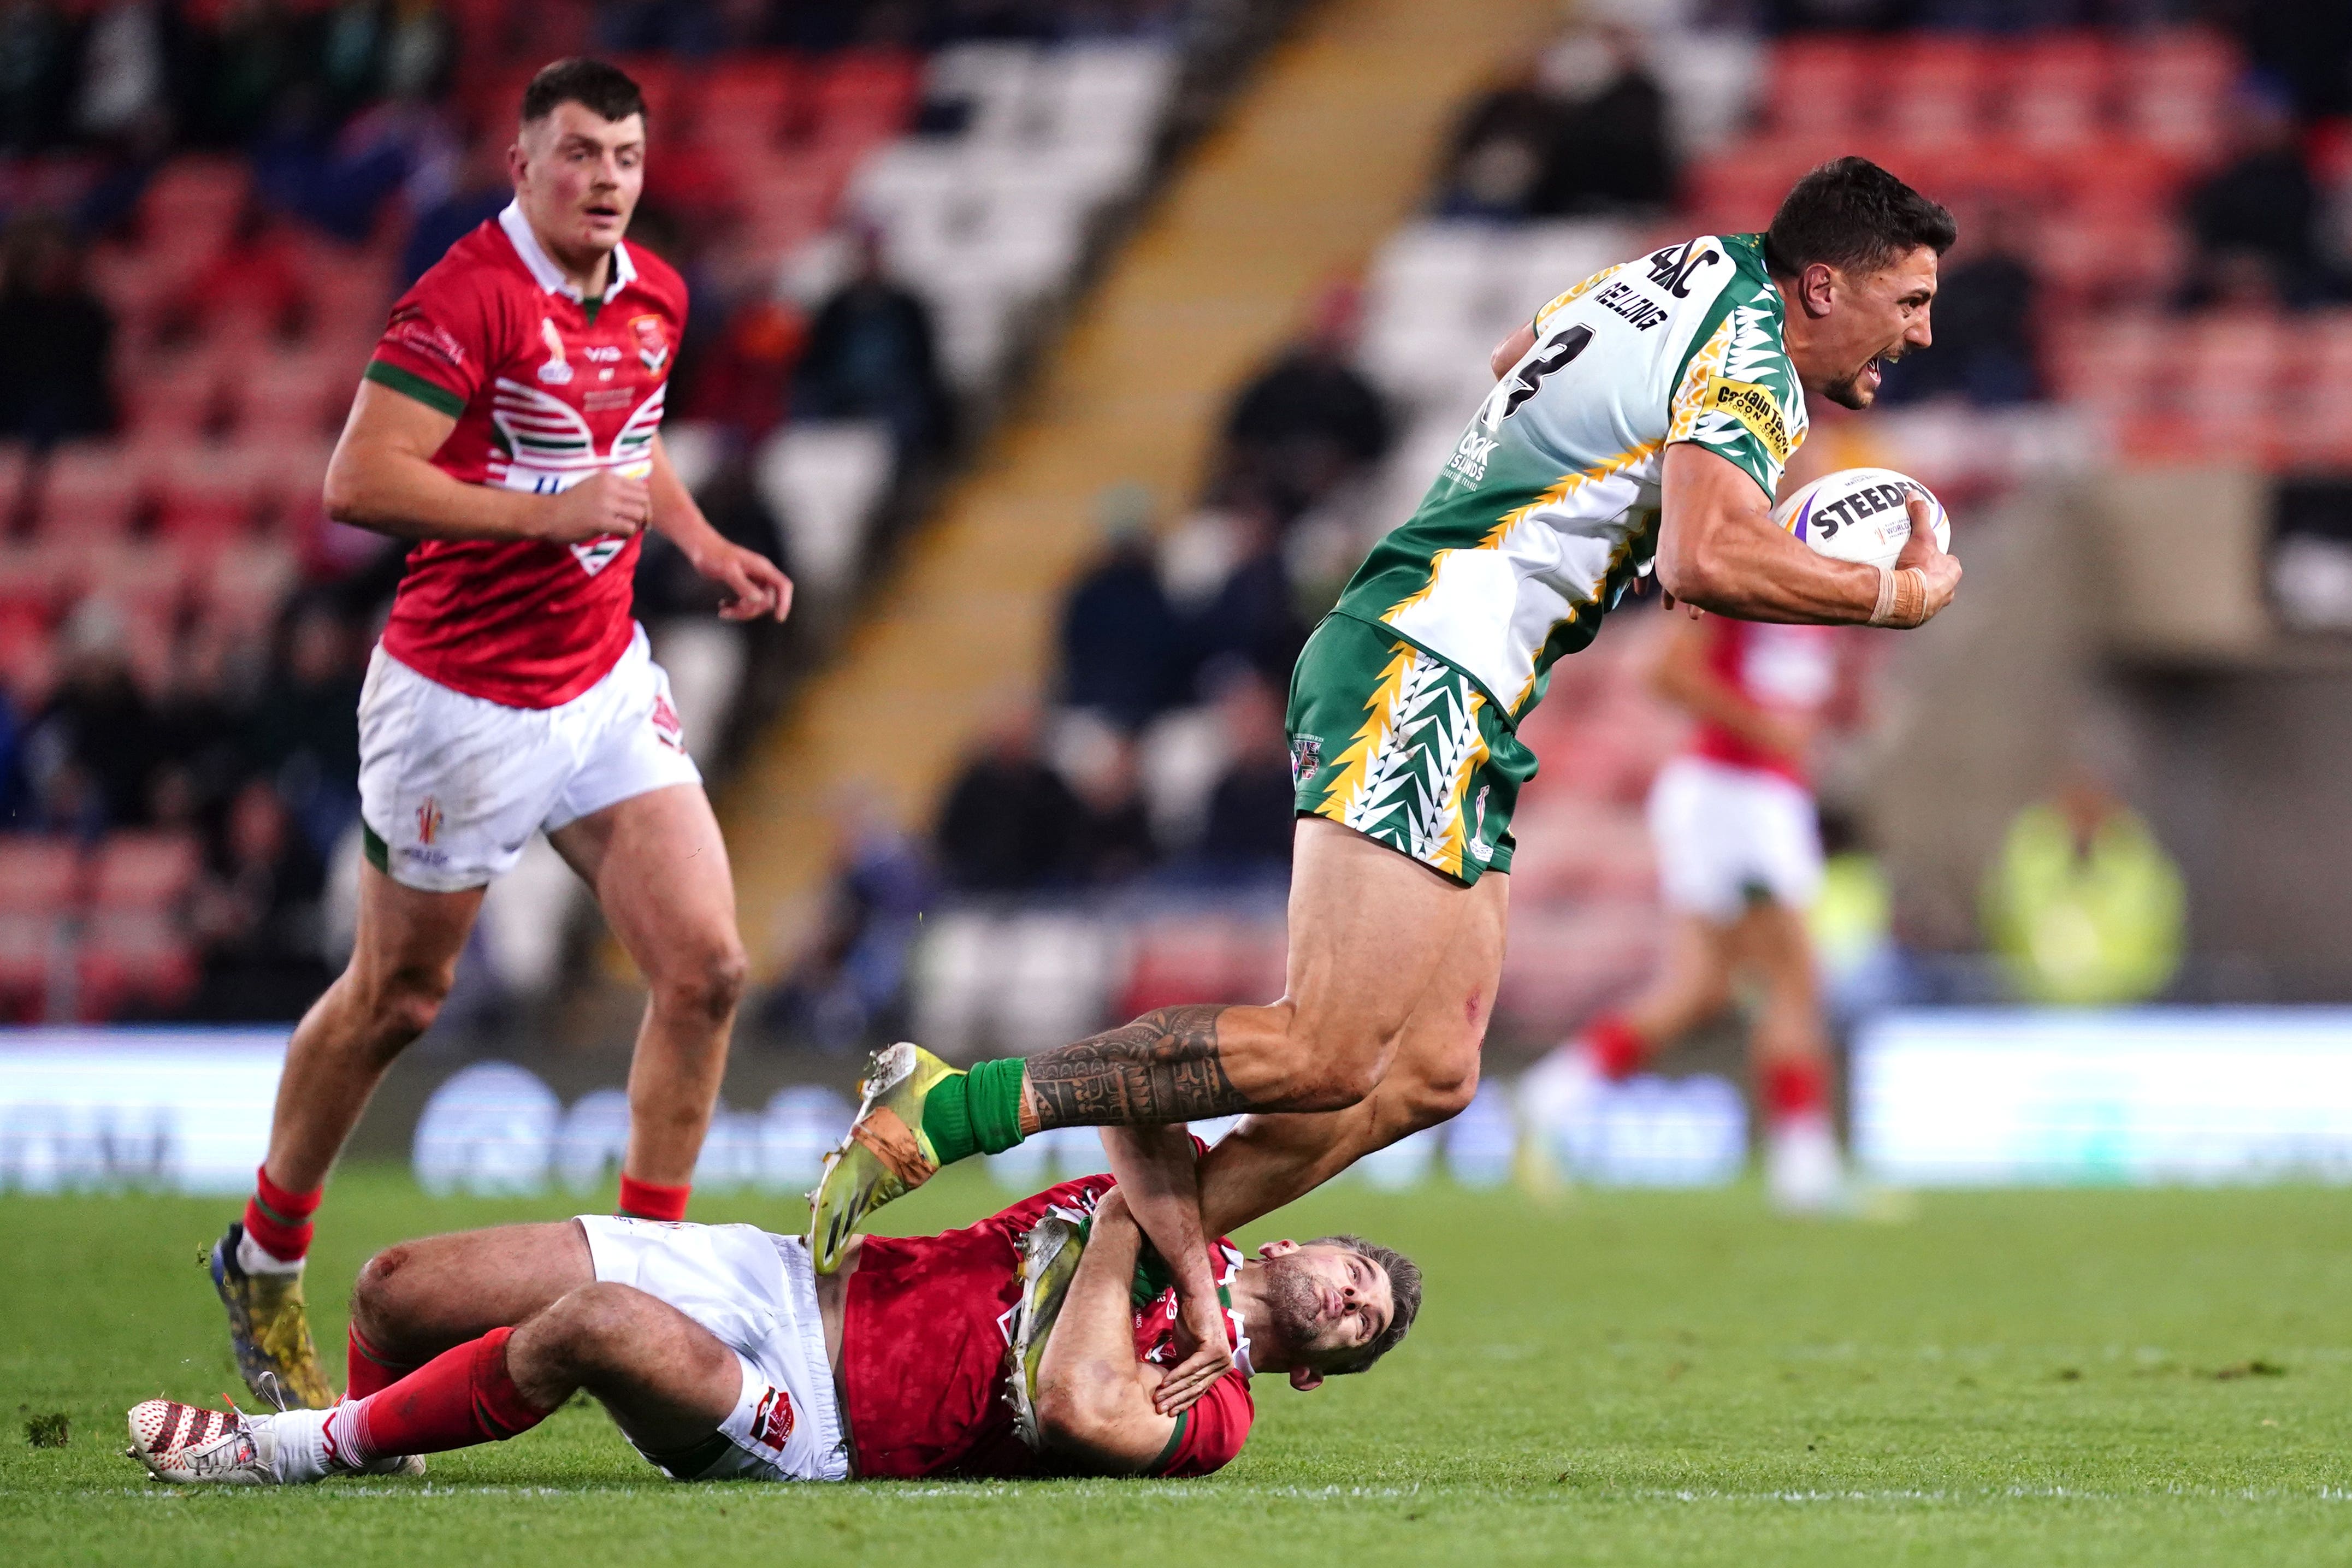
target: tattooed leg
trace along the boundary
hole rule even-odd
[[[1070,1125],[1148,1125],[1227,1115],[1254,1108],[1229,1078],[1220,1047],[1220,1021],[1232,1014],[1265,1013],[1273,1009],[1198,1004],[1160,1009],[1126,1025],[1075,1043],[1038,1053],[1028,1058],[1022,1108],[1024,1135],[1048,1127]]]

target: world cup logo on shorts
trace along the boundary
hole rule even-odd
[[[415,817],[419,844],[432,845],[443,822],[443,814],[435,797],[427,795],[416,809]]]
[[[780,1450],[785,1447],[795,1427],[795,1418],[789,1395],[783,1389],[772,1387],[761,1398],[751,1421],[751,1431],[755,1440],[769,1448]]]

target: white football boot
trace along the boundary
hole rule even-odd
[[[283,1416],[248,1416],[239,1410],[211,1410],[158,1397],[142,1402],[129,1411],[130,1456],[139,1458],[158,1479],[178,1484],[266,1486],[318,1479],[325,1473],[323,1464],[281,1464],[293,1458],[282,1437]]]

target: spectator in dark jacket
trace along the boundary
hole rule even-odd
[[[119,612],[104,601],[92,599],[79,605],[64,630],[64,674],[58,689],[31,724],[26,745],[26,769],[49,831],[84,831],[98,826],[138,826],[145,821],[150,775],[156,760],[151,706],[132,678],[125,652],[125,629]]]
[[[1063,701],[1069,706],[1092,710],[1120,729],[1136,730],[1184,696],[1184,631],[1162,588],[1150,532],[1151,497],[1139,486],[1123,485],[1105,492],[1097,506],[1106,541],[1104,552],[1072,587],[1062,613],[1059,634]]]
[[[1283,524],[1385,455],[1392,440],[1391,420],[1379,392],[1351,362],[1360,319],[1360,292],[1350,284],[1334,284],[1317,298],[1307,335],[1255,377],[1238,395],[1225,422],[1225,486],[1231,493],[1262,496],[1273,503]]]
[[[2205,306],[2245,288],[2239,280],[2252,275],[2274,299],[2297,308],[2317,303],[2329,292],[2328,268],[2319,248],[2320,197],[2296,141],[2294,121],[2285,103],[2273,93],[2251,85],[2240,93],[2233,114],[2232,161],[2190,191],[2184,211],[2198,247],[2189,289],[2189,303]]]
[[[1215,699],[1220,726],[1232,749],[1227,765],[1213,789],[1197,857],[1206,869],[1222,875],[1253,877],[1278,873],[1289,865],[1295,814],[1295,793],[1287,750],[1283,706],[1276,689],[1252,672],[1237,671],[1226,680]]]
[[[934,329],[929,308],[918,296],[888,278],[884,269],[878,236],[869,232],[859,235],[856,270],[851,280],[821,306],[812,323],[793,388],[794,414],[812,419],[879,419],[890,426],[902,458],[924,456],[943,449],[950,436],[950,403],[939,365]]]
[[[247,781],[233,798],[210,857],[209,872],[195,903],[195,921],[204,949],[204,980],[194,1012],[219,1021],[297,1019],[334,977],[322,958],[318,906],[325,883],[322,861],[297,830],[285,804],[266,779]]]
[[[115,401],[108,373],[115,324],[106,306],[89,288],[80,258],[63,228],[49,221],[34,218],[14,228],[0,256],[0,433],[44,444],[63,439],[105,434],[116,426]]]
[[[934,833],[934,850],[950,887],[967,893],[1015,893],[1039,890],[1067,882],[1076,871],[1084,808],[1064,779],[1040,755],[1037,715],[1024,708],[1002,717],[950,788]]]

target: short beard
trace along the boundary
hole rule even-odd
[[[1860,387],[1861,370],[1823,388],[1823,395],[1831,402],[1850,410],[1862,411],[1872,406],[1875,399],[1875,392],[1865,393]]]
[[[1296,1362],[1304,1355],[1322,1304],[1320,1292],[1291,1254],[1265,1260],[1266,1280],[1265,1298],[1268,1312],[1268,1333],[1286,1359]]]

